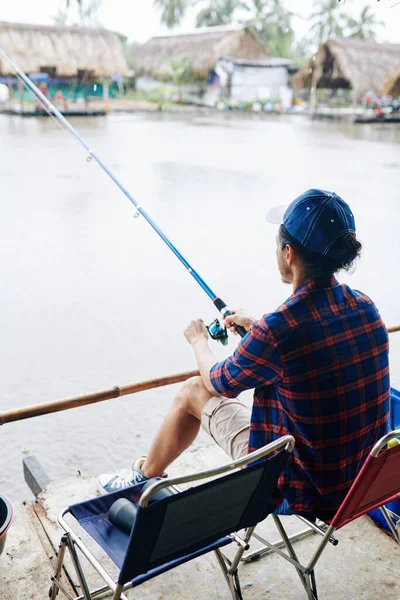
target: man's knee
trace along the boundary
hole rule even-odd
[[[200,420],[202,410],[205,405],[212,396],[208,390],[206,389],[200,376],[196,376],[187,380],[180,389],[174,399],[174,403],[177,408],[191,414]]]

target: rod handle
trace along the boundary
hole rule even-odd
[[[217,297],[213,299],[213,302],[216,307],[222,314],[224,318],[229,315],[234,314],[227,307],[226,303],[221,299],[221,298]],[[247,333],[247,332],[242,326],[238,325],[235,324],[234,326],[237,332],[240,336],[242,339]]]
[[[247,333],[247,332],[245,328],[239,325],[235,324],[234,323],[234,327],[237,332],[240,336],[242,339]],[[227,311],[224,316],[227,316],[233,314],[231,311]]]

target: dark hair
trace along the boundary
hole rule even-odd
[[[346,233],[340,236],[332,246],[331,249],[343,258],[336,259],[310,251],[293,237],[289,233],[285,227],[281,225],[279,231],[279,239],[282,250],[288,244],[294,248],[299,256],[304,268],[306,277],[310,279],[321,278],[327,278],[342,269],[349,271],[353,265],[355,259],[360,256],[362,247],[361,243],[357,240],[355,235],[351,233]]]

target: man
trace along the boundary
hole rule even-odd
[[[202,320],[192,321],[184,333],[195,353],[201,376],[187,381],[179,392],[147,456],[137,461],[128,477],[99,476],[102,492],[110,492],[155,476],[162,476],[167,468],[196,438],[200,425],[234,460],[286,434],[292,434],[296,442],[293,454],[279,481],[279,488],[271,501],[277,515],[297,513],[329,522],[339,507],[373,445],[386,432],[390,396],[387,331],[373,302],[363,294],[337,282],[333,275],[340,269],[349,269],[362,249],[355,235],[355,221],[349,206],[335,193],[312,189],[301,195],[284,210],[270,211],[269,220],[280,224],[277,240],[277,261],[282,280],[293,285],[293,293],[275,312],[265,315],[257,321],[239,311],[226,318],[226,325],[233,330],[235,323],[244,327],[248,332],[232,356],[217,364],[208,344],[208,334]],[[236,399],[241,391],[255,387],[252,413]]]

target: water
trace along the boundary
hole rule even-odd
[[[0,297],[0,365],[0,411],[67,397],[196,368],[192,352],[181,332],[191,317],[215,318],[212,303],[142,218],[134,219],[134,208],[93,161],[87,164],[84,150],[52,121],[0,116],[0,263],[2,290]],[[291,292],[280,282],[275,262],[275,229],[263,220],[269,205],[286,203],[309,187],[331,188],[348,200],[354,211],[365,252],[354,274],[340,278],[373,297],[387,325],[400,324],[398,261],[399,254],[400,128],[395,126],[349,125],[313,122],[301,117],[275,118],[225,116],[147,116],[117,115],[102,119],[79,119],[72,122],[157,222],[217,294],[234,307],[244,306],[255,317],[276,308]],[[169,405],[175,388],[169,387],[1,427],[0,489],[15,500],[30,496],[22,475],[22,458],[30,453],[38,458],[53,479],[81,473],[87,475],[124,466],[146,450]],[[392,380],[400,383],[400,333],[392,335]],[[217,357],[222,359],[228,350],[213,344]]]

